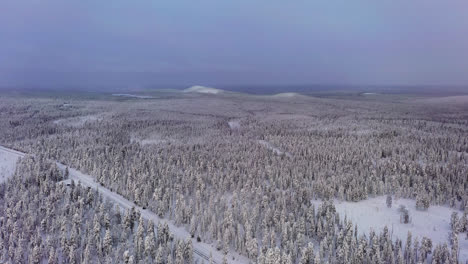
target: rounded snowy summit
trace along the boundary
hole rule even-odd
[[[197,93],[214,94],[218,94],[223,92],[223,90],[210,87],[200,86],[201,85],[197,85],[193,86],[182,91],[186,92]]]

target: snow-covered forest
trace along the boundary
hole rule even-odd
[[[468,104],[390,96],[323,98],[298,95],[284,96],[261,96],[181,93],[170,97],[146,96],[142,97],[110,96],[104,98],[58,97],[0,97],[0,145],[30,154],[18,161],[14,175],[0,184],[0,263],[207,263],[216,259],[207,260],[197,255],[200,245],[209,245],[210,250],[203,250],[203,255],[218,254],[224,256],[220,262],[269,264],[276,263],[468,263]],[[58,168],[55,161],[90,175],[103,187],[121,195],[135,204],[134,210],[125,210],[101,196],[98,189],[81,186],[80,182],[64,181],[68,172]],[[394,217],[408,232],[393,232],[394,226],[377,226],[364,220],[372,211],[366,208],[376,209],[385,219]],[[173,226],[184,229],[190,236],[173,235],[168,225],[157,225],[141,217],[138,208],[148,210]],[[347,215],[347,208],[360,204],[360,215]],[[442,223],[430,232],[420,226],[430,223]],[[387,204],[364,204],[371,199],[385,200]]]
[[[0,219],[0,236],[1,260],[7,263],[164,263],[192,263],[193,255],[192,242],[174,239],[167,225],[160,225],[156,227],[152,221],[146,222],[137,210],[122,210],[108,201],[103,200],[97,191],[90,188],[85,188],[73,181],[69,184],[64,184],[63,180],[67,175],[66,171],[60,171],[54,163],[49,162],[42,156],[28,156],[19,161],[14,177],[5,184],[0,186],[0,197],[2,201],[0,208],[3,213]]]

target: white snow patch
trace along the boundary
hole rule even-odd
[[[223,90],[210,87],[200,86],[201,85],[197,85],[193,86],[184,90],[183,91],[183,92],[190,93],[196,93],[213,94],[218,94],[223,92]]]
[[[228,126],[229,124],[230,129],[239,129],[240,127],[240,122],[236,120],[230,120],[232,121],[228,121]]]
[[[63,125],[75,127],[81,127],[85,125],[87,123],[85,122],[90,122],[97,121],[101,119],[99,116],[95,115],[85,115],[87,116],[82,116],[67,118],[55,120],[53,122],[54,124],[58,124]]]
[[[371,229],[377,232],[381,232],[386,225],[393,238],[398,238],[405,243],[408,231],[412,233],[413,238],[418,237],[420,241],[423,236],[430,238],[435,243],[440,244],[447,243],[449,246],[449,240],[448,235],[451,230],[450,225],[450,220],[452,212],[458,212],[460,217],[463,212],[442,206],[430,206],[427,211],[420,211],[415,209],[415,201],[410,199],[402,199],[394,200],[391,208],[386,207],[386,196],[381,196],[357,202],[335,201],[335,206],[337,211],[340,215],[340,219],[344,219],[345,215],[351,221],[358,226],[358,232],[361,234],[368,234]],[[463,264],[468,258],[468,240],[465,239],[466,233],[461,233],[459,237],[460,260]],[[410,224],[404,224],[400,222],[400,214],[398,210],[399,206],[403,205],[408,209],[411,220]],[[323,202],[315,200],[311,202],[318,206]]]
[[[375,95],[378,93],[366,92],[364,93],[362,94],[364,95]]]
[[[133,135],[131,137],[131,142],[137,142],[143,145],[157,144],[170,142],[172,140],[162,138],[160,135],[155,134],[151,134],[150,136],[144,138]]]
[[[264,140],[258,140],[259,143],[272,151],[276,154],[279,155],[283,155],[283,154],[291,158],[292,156],[289,152],[285,152],[281,150],[269,142]]]
[[[129,94],[112,94],[112,96],[122,97],[126,97],[142,99],[150,99],[155,97],[152,96],[139,95]]]
[[[9,178],[13,176],[16,168],[16,164],[19,157],[22,157],[19,154],[6,148],[0,147],[0,183],[4,182],[5,181]]]

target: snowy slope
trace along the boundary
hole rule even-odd
[[[394,200],[391,208],[386,207],[386,196],[381,196],[357,202],[335,201],[335,206],[342,220],[345,216],[358,226],[358,231],[360,234],[367,233],[372,229],[379,233],[386,225],[394,238],[398,238],[405,242],[409,230],[414,238],[419,236],[419,241],[424,236],[432,239],[433,243],[441,244],[446,243],[449,245],[448,235],[450,231],[450,218],[453,211],[458,212],[460,217],[463,212],[442,206],[430,206],[427,211],[419,211],[415,209],[415,201],[410,199],[404,199]],[[464,233],[459,235],[460,260],[463,264],[468,258],[468,240],[465,239],[466,234]],[[400,214],[398,211],[399,205],[404,205],[409,210],[409,214],[411,218],[411,223],[407,224],[400,223]],[[312,201],[316,206],[320,205],[322,201]]]
[[[91,122],[101,120],[101,117],[97,115],[84,115],[86,116],[81,116],[54,120],[53,123],[56,124],[64,125],[74,127],[81,127],[85,125],[87,121],[88,122]]]
[[[0,183],[1,183],[5,181],[14,174],[16,167],[16,163],[18,159],[21,155],[15,151],[7,149],[7,148],[0,147]]]

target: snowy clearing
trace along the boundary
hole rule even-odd
[[[190,92],[195,93],[214,94],[218,94],[223,92],[223,90],[210,87],[200,86],[201,85],[196,85],[194,86],[193,86],[184,90],[183,91],[183,92],[190,93]]]
[[[336,209],[342,220],[345,216],[358,226],[358,232],[361,234],[368,234],[371,229],[377,232],[381,232],[386,225],[393,238],[398,238],[404,242],[406,241],[408,231],[411,231],[413,238],[418,236],[420,241],[423,236],[429,237],[435,243],[439,244],[446,243],[449,245],[448,235],[451,230],[450,225],[450,220],[452,212],[458,212],[459,216],[463,215],[461,211],[442,206],[430,206],[427,211],[419,211],[415,209],[415,201],[410,199],[404,199],[394,200],[391,208],[387,208],[385,195],[357,202],[335,201]],[[468,240],[465,239],[466,233],[459,234],[460,261],[463,263],[468,259]],[[400,223],[400,214],[398,210],[399,206],[404,205],[408,210],[412,221],[408,224]],[[321,205],[321,201],[312,201],[317,206]]]
[[[360,136],[365,135],[370,135],[375,132],[375,130],[369,129],[355,129],[357,130],[352,130],[348,133]]]
[[[19,157],[22,157],[17,152],[6,148],[0,147],[0,183],[4,182],[5,181],[14,174],[16,168],[16,164]]]
[[[288,152],[284,152],[269,142],[264,140],[258,140],[259,143],[269,149],[273,151],[275,154],[280,155],[286,155],[286,156],[291,158],[293,156]]]
[[[87,121],[88,122],[91,122],[101,120],[101,117],[97,115],[84,115],[86,116],[81,116],[54,120],[53,123],[56,124],[64,125],[74,127],[81,127],[85,125]]]
[[[142,99],[150,99],[155,97],[152,96],[139,95],[129,94],[112,94],[112,96],[123,97],[135,98]]]
[[[160,135],[156,134],[151,134],[150,136],[143,138],[136,136],[132,135],[131,138],[131,142],[137,142],[142,145],[145,145],[158,144],[171,142],[173,140],[162,138]]]
[[[240,122],[236,120],[230,120],[232,121],[228,121],[228,126],[229,124],[230,129],[239,129],[240,127]]]

